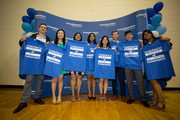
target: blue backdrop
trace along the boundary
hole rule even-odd
[[[119,39],[120,41],[124,39],[124,32],[128,30],[131,30],[133,34],[133,38],[136,39],[142,39],[142,33],[146,28],[147,30],[147,17],[146,10],[140,10],[133,13],[123,17],[115,19],[105,21],[91,22],[77,21],[65,19],[48,13],[43,11],[37,11],[35,17],[35,21],[34,32],[38,32],[39,25],[42,23],[46,24],[48,29],[46,34],[50,37],[51,41],[54,41],[57,29],[64,29],[66,33],[66,39],[69,40],[73,40],[74,34],[79,31],[82,35],[82,39],[83,41],[87,41],[88,34],[92,32],[96,35],[96,39],[98,44],[100,43],[100,40],[102,36],[106,35],[109,37],[110,41],[112,40],[111,36],[111,32],[116,29],[119,33]],[[42,87],[41,96],[42,97],[52,96],[51,85],[52,79],[48,79],[50,80],[44,80]],[[70,79],[69,75],[65,75],[64,78],[64,84],[62,94],[71,94]],[[152,96],[152,92],[150,84],[148,81],[144,80],[145,82],[146,92],[148,100],[151,100]],[[87,84],[87,79],[84,75],[82,84],[81,93],[88,93]],[[138,98],[140,97],[137,85],[136,80],[134,80],[134,89],[135,97]],[[107,94],[113,94],[112,89],[112,85],[111,81],[109,81],[108,90],[107,89]],[[35,79],[31,94],[31,97],[34,98],[34,92],[36,83]],[[97,79],[96,92],[97,93],[99,93],[99,82]],[[126,96],[129,96],[128,92],[127,83],[126,86]],[[118,94],[120,94],[120,86],[118,81]]]

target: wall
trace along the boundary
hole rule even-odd
[[[108,20],[116,18],[121,17],[134,12],[141,9],[145,9],[154,5],[154,4],[159,1],[155,0],[129,0],[125,2],[124,0],[53,0],[53,2],[48,0],[0,0],[0,14],[1,18],[0,27],[1,27],[0,34],[0,53],[1,57],[0,62],[0,85],[24,85],[24,80],[19,79],[18,75],[19,67],[19,48],[18,41],[23,33],[24,33],[21,27],[22,22],[21,20],[22,16],[27,14],[26,12],[27,8],[33,8],[37,10],[42,10],[61,17],[74,20],[85,21],[97,21]],[[178,36],[180,33],[180,22],[178,21],[180,18],[180,0],[161,0],[164,4],[164,8],[161,12],[163,16],[162,24],[167,26],[168,30],[164,35],[170,37],[173,43],[173,50],[171,50],[171,55],[175,70],[177,76],[168,83],[168,87],[180,87],[179,75],[180,73],[180,66],[179,62],[180,56],[178,53],[180,50],[180,46],[179,48],[180,42]]]

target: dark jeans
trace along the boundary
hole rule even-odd
[[[119,78],[120,87],[121,91],[121,96],[125,96],[125,73],[124,68],[119,67],[115,67],[115,80],[112,80],[112,85],[113,93],[114,95],[118,95],[117,86],[117,78]]]

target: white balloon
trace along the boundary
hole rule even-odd
[[[155,38],[158,38],[159,37],[159,33],[156,31],[152,31],[153,34]]]
[[[25,35],[28,37],[29,37],[33,34],[38,33],[36,32],[29,32]]]

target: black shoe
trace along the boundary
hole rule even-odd
[[[92,99],[93,98],[88,96],[88,99]]]
[[[94,100],[97,98],[95,97],[90,97]]]
[[[18,113],[19,112],[26,107],[27,107],[27,103],[20,103],[18,107],[12,112],[14,113]]]
[[[40,104],[44,104],[46,103],[39,98],[38,98],[34,100],[34,103]]]
[[[143,105],[148,108],[150,107],[149,103],[146,101],[142,101]]]
[[[130,104],[134,102],[136,100],[130,99],[127,101],[127,104]]]

